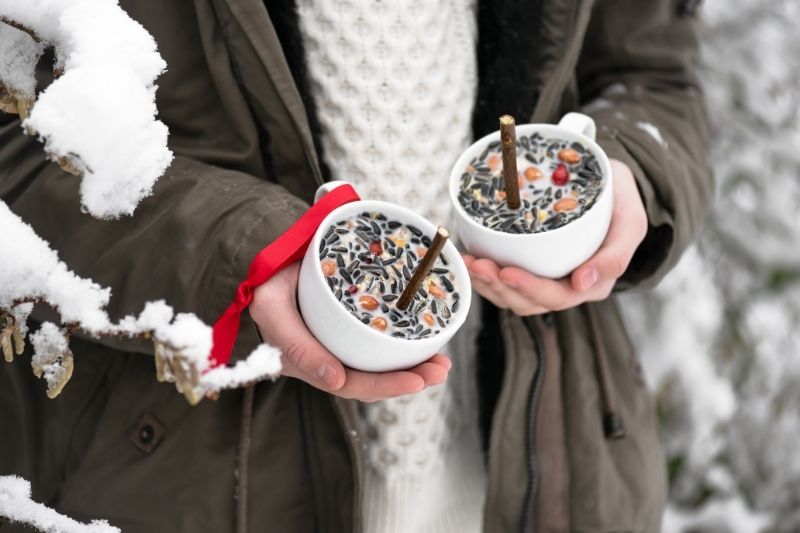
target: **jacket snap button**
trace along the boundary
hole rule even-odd
[[[159,445],[163,439],[165,434],[165,428],[157,418],[152,414],[148,412],[142,412],[131,428],[128,436],[131,443],[138,449],[143,452],[148,454],[153,452]]]
[[[141,428],[139,432],[139,439],[142,444],[147,444],[151,443],[154,437],[154,430],[153,426],[149,424],[144,424]]]

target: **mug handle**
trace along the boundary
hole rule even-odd
[[[343,185],[353,185],[345,181],[339,180],[328,182],[319,187],[315,193],[314,202],[318,202],[323,196],[332,191],[336,188]]]
[[[568,113],[559,121],[558,126],[564,128],[573,132],[581,134],[589,138],[590,140],[595,141],[596,137],[596,125],[592,118],[584,114],[575,112]]]

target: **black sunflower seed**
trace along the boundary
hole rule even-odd
[[[339,268],[338,271],[339,275],[346,281],[351,284],[353,284],[353,278],[352,278],[350,273],[344,268]]]
[[[455,289],[453,285],[447,277],[441,274],[440,279],[440,280],[442,284],[447,291],[448,292],[454,292]]]
[[[410,225],[406,225],[407,229],[413,234],[418,237],[422,236],[422,231],[418,229],[418,228],[414,226],[409,224]]]

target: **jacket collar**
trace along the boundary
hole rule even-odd
[[[317,152],[314,145],[306,111],[270,17],[262,0],[211,0],[225,37],[231,60],[239,74],[239,81],[259,122],[270,137],[269,147],[275,178],[289,190],[307,201],[311,201],[316,187],[323,183]]]
[[[542,51],[540,67],[542,74],[540,81],[542,87],[532,117],[532,122],[555,122],[562,112],[561,100],[567,90],[577,65],[595,0],[548,0],[545,5],[541,46]]]

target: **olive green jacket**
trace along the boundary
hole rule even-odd
[[[131,218],[101,223],[79,212],[78,180],[44,160],[37,140],[23,135],[16,117],[0,117],[0,197],[56,249],[72,270],[114,290],[110,311],[115,316],[140,311],[145,301],[163,298],[178,310],[194,312],[210,324],[228,303],[253,256],[300,215],[323,179],[305,109],[267,11],[261,0],[121,1],[124,8],[154,35],[170,69],[159,81],[158,109],[169,130],[175,161]],[[25,358],[0,366],[0,474],[15,473],[32,480],[35,498],[77,519],[105,518],[126,532],[361,532],[363,444],[354,402],[337,400],[294,379],[283,378],[190,407],[171,385],[156,383],[149,345],[106,341],[102,344],[74,339],[75,375],[59,398],[49,401]],[[667,485],[653,404],[613,299],[539,318],[526,319],[500,312],[504,372],[492,414],[487,453],[488,493],[485,509],[485,531],[658,531]],[[697,47],[693,16],[674,0],[543,0],[537,103],[531,102],[531,121],[553,122],[568,110],[585,109],[598,123],[599,145],[632,168],[648,213],[650,230],[618,288],[654,285],[675,264],[704,219],[713,190],[706,157],[708,134],[695,68]],[[606,439],[603,428],[603,395],[613,395],[627,432],[624,439]],[[253,328],[244,324],[239,350],[245,352],[257,343]],[[599,387],[597,360],[608,360],[607,387]],[[648,133],[646,124],[659,129],[660,140]]]

